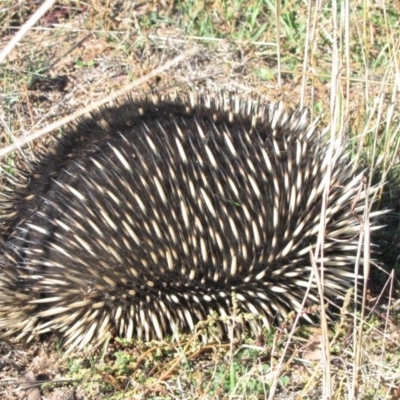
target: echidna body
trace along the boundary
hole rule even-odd
[[[105,108],[66,131],[53,148],[21,172],[2,202],[2,233],[6,244],[0,263],[0,328],[7,334],[31,335],[52,329],[62,333],[70,347],[102,342],[109,332],[122,337],[159,338],[172,332],[190,330],[210,313],[229,314],[234,292],[241,311],[262,317],[247,323],[254,332],[275,318],[283,318],[292,310],[299,310],[308,286],[312,269],[310,257],[316,246],[326,179],[330,179],[326,213],[326,232],[323,253],[326,299],[342,298],[353,283],[360,225],[366,194],[359,190],[361,176],[355,176],[341,145],[328,157],[329,143],[308,120],[306,111],[286,112],[280,104],[266,105],[222,94],[214,98],[191,96],[171,100],[158,98],[127,102],[121,106]],[[318,290],[314,282],[305,305],[318,303]]]

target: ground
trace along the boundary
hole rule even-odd
[[[6,399],[262,399],[319,399],[323,398],[400,399],[400,379],[399,328],[396,281],[398,248],[398,144],[400,75],[399,71],[400,15],[396,1],[339,3],[324,1],[318,4],[295,1],[277,3],[264,0],[168,1],[135,2],[91,0],[90,1],[57,1],[0,63],[0,121],[2,146],[6,147],[122,89],[130,89],[111,102],[153,93],[172,94],[181,91],[213,92],[222,90],[268,102],[280,100],[289,108],[308,105],[311,115],[321,115],[321,125],[333,127],[337,135],[346,135],[352,143],[350,158],[376,172],[375,178],[390,182],[379,206],[395,210],[381,223],[386,226],[378,239],[381,249],[379,259],[390,275],[376,272],[366,300],[367,312],[363,318],[348,305],[343,307],[343,316],[328,325],[294,324],[296,316],[257,337],[246,337],[203,344],[195,334],[173,342],[146,343],[111,340],[102,347],[85,352],[67,354],[55,332],[40,336],[27,344],[12,337],[0,341],[0,397]],[[35,14],[38,4],[30,1],[4,0],[0,7],[0,48],[4,49],[24,23]],[[47,134],[19,150],[18,146],[2,159],[14,167],[38,150],[44,151],[53,137]],[[195,53],[149,79],[145,77],[187,51]],[[321,363],[322,357],[329,357],[329,363]]]

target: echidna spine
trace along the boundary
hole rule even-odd
[[[198,97],[193,94],[175,99],[130,100],[120,106],[105,108],[68,129],[51,150],[37,156],[37,161],[20,171],[21,177],[2,200],[1,231],[5,244],[0,264],[0,327],[6,335],[28,336],[52,330],[62,333],[70,347],[102,342],[109,333],[128,338],[159,339],[172,332],[191,329],[213,311],[227,316],[232,306],[232,292],[236,297],[240,311],[257,315],[261,318],[247,324],[255,333],[275,319],[284,319],[291,310],[299,311],[312,269],[309,254],[316,246],[325,181],[330,176],[323,255],[326,299],[332,300],[343,296],[353,283],[358,234],[365,196],[371,198],[378,188],[359,192],[360,175],[356,176],[342,145],[335,147],[330,166],[326,160],[330,141],[307,118],[307,111],[286,112],[281,103],[268,105],[227,95]],[[318,301],[318,290],[314,282],[305,305],[310,306]]]

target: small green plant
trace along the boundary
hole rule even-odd
[[[276,74],[275,72],[274,74],[270,68],[261,67],[254,70],[255,74],[260,80],[265,81],[271,81],[275,78]]]
[[[124,351],[116,351],[118,352],[114,353],[115,359],[115,367],[117,370],[117,376],[124,375],[124,376],[130,373],[132,369],[136,364],[136,362],[132,356],[128,353]]]
[[[71,374],[78,374],[82,369],[82,364],[80,359],[70,359],[67,361],[68,367],[68,369]]]
[[[94,67],[96,64],[94,60],[91,60],[85,61],[81,58],[79,57],[77,61],[75,62],[75,66],[78,68],[85,68]]]

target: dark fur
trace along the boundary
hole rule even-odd
[[[24,174],[28,179],[25,188],[15,188],[12,201],[4,201],[3,234],[7,241],[0,280],[4,292],[0,296],[0,326],[12,333],[20,331],[27,334],[55,329],[64,332],[69,343],[84,345],[90,341],[101,342],[109,330],[120,336],[137,336],[149,339],[176,330],[186,330],[213,311],[230,314],[232,292],[237,294],[240,311],[259,313],[263,319],[249,324],[254,332],[275,318],[283,318],[302,302],[311,270],[309,251],[314,251],[322,202],[322,192],[307,206],[308,200],[313,190],[320,185],[324,171],[320,171],[320,165],[327,156],[327,147],[315,132],[306,137],[308,124],[301,122],[303,112],[287,113],[273,126],[272,120],[278,111],[277,107],[235,100],[223,101],[223,95],[210,104],[204,99],[191,107],[189,99],[129,101],[121,106],[103,109],[68,129],[50,152],[40,156]],[[346,160],[340,157],[334,166],[329,197],[324,255],[325,263],[326,294],[328,298],[342,297],[353,283],[352,273],[356,254],[359,223],[351,208],[359,187]],[[187,158],[185,163],[174,140],[178,137],[176,124],[185,135],[180,140]],[[317,303],[318,293],[314,283],[306,305]],[[232,155],[223,135],[226,130],[238,155]],[[128,171],[112,149],[118,149],[133,171]],[[153,178],[158,177],[167,199],[164,203]],[[331,240],[328,234],[346,226],[348,230]],[[83,202],[68,190],[66,184],[85,197]],[[127,224],[141,241],[139,245],[128,233]],[[262,149],[268,154],[272,170],[266,167]],[[146,209],[142,210],[133,196],[133,192],[139,196]],[[145,138],[149,136],[158,150],[155,154]],[[356,212],[362,215],[362,195],[357,203]],[[279,224],[274,227],[273,216],[279,210]],[[216,160],[217,169],[209,157],[206,146]],[[182,204],[189,210],[186,225]],[[281,253],[293,239],[293,243],[286,255]],[[166,258],[169,251],[173,259],[173,269]],[[239,195],[231,188],[228,178],[234,183]],[[293,193],[298,201],[291,210]],[[70,307],[80,301],[86,301],[86,305]],[[260,242],[257,246],[255,230],[259,233]],[[99,226],[101,234],[94,229],[92,222]],[[292,235],[303,222],[302,231]],[[104,212],[111,219],[111,226],[104,217]],[[45,232],[32,229],[31,225],[42,228]],[[231,265],[235,256],[237,261],[236,269]],[[197,124],[201,127],[204,137],[199,134]],[[335,208],[336,203],[344,199],[343,204]],[[86,334],[95,323],[94,332]]]

